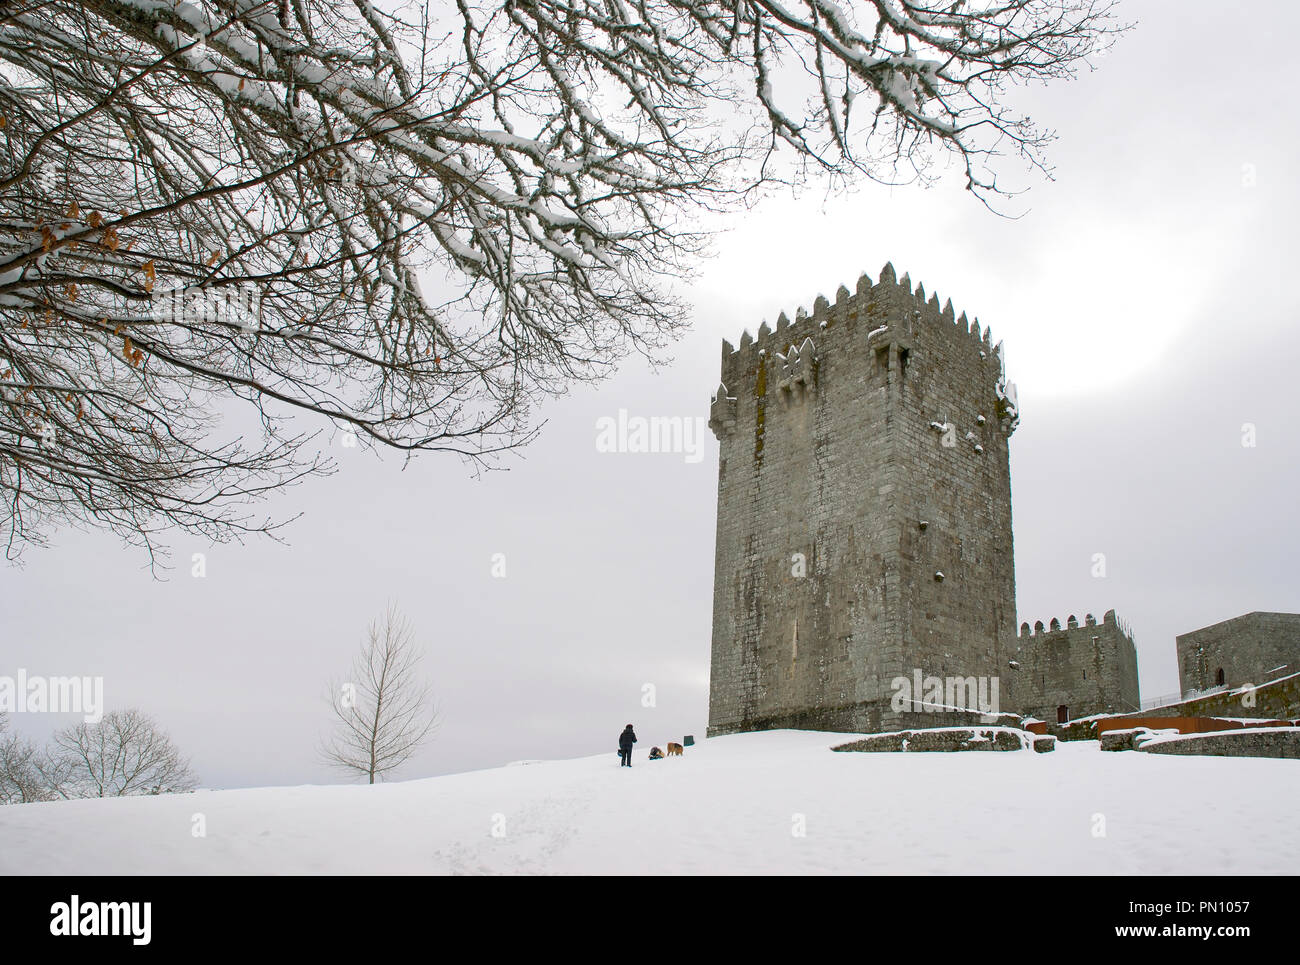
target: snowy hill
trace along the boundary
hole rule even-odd
[[[0,873],[106,874],[161,873],[875,873],[902,874],[987,873],[1291,873],[1300,863],[1294,804],[1300,797],[1300,768],[1295,761],[1102,753],[1095,742],[1060,743],[1055,753],[831,753],[827,748],[848,738],[817,732],[779,731],[716,738],[687,749],[685,757],[649,763],[640,748],[633,769],[621,769],[613,752],[583,759],[526,763],[478,772],[375,786],[312,786],[205,792],[161,797],[64,802],[0,807]],[[206,837],[192,836],[197,814],[206,822]],[[1094,836],[1098,813],[1105,816],[1105,837]]]

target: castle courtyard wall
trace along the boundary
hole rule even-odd
[[[1184,697],[1219,686],[1218,670],[1225,672],[1222,685],[1233,688],[1251,684],[1258,685],[1268,680],[1300,672],[1300,614],[1256,611],[1177,636],[1176,642],[1181,690]]]

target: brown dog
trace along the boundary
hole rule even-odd
[[[675,755],[682,756],[683,754],[683,745],[679,743],[669,742],[666,747],[668,757],[669,756]]]

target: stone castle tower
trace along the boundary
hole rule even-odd
[[[1040,620],[1031,628],[1026,621],[1020,628],[1016,695],[1018,712],[1058,723],[1093,714],[1136,712],[1141,704],[1136,648],[1131,629],[1112,609],[1105,612],[1100,623],[1089,612],[1082,623],[1071,613],[1064,626],[1054,617],[1046,628]]]
[[[764,323],[755,341],[746,331],[737,350],[723,341],[720,385],[711,407],[710,425],[720,443],[709,735],[784,727],[862,732],[902,725],[907,717],[891,706],[894,679],[913,675],[999,678],[1001,708],[1012,707],[1010,665],[1017,649],[1008,441],[1018,421],[1014,388],[1005,379],[1002,351],[981,328],[886,265],[875,285],[864,274],[852,295],[842,286],[833,305],[820,296],[811,315],[780,316],[774,332]]]

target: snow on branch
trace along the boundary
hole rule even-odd
[[[69,520],[110,528],[154,550],[156,532],[172,527],[222,540],[275,529],[248,509],[263,494],[331,466],[313,439],[326,428],[405,453],[445,449],[479,462],[530,439],[529,403],[576,380],[597,378],[628,351],[654,356],[687,322],[672,296],[706,244],[701,215],[744,203],[762,184],[820,170],[836,177],[924,175],[935,156],[959,157],[972,192],[997,197],[996,159],[1011,152],[1042,168],[1045,134],[1001,104],[1009,83],[1068,75],[1114,36],[1110,4],[1083,0],[932,4],[882,0],[459,0],[389,10],[358,0],[14,0],[0,19],[0,495],[10,554]]]

